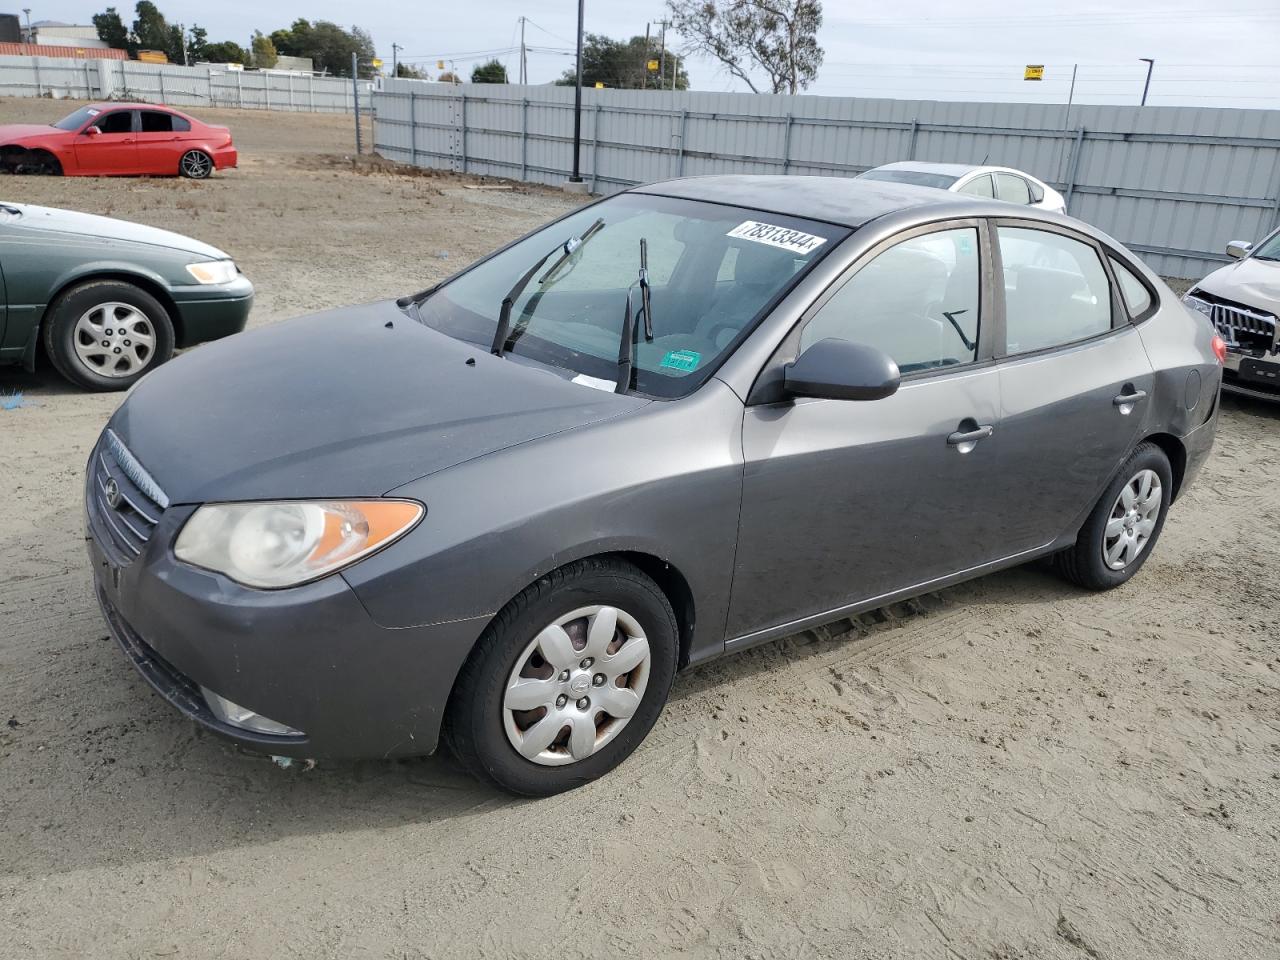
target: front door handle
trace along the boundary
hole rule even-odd
[[[958,448],[963,453],[968,452],[978,441],[990,437],[993,432],[993,425],[982,425],[974,429],[957,431],[950,434],[947,438],[947,443]]]
[[[1147,394],[1145,390],[1136,390],[1132,392],[1118,394],[1113,400],[1113,405],[1118,408],[1122,414],[1126,414],[1132,411],[1133,407],[1139,402],[1146,398]]]

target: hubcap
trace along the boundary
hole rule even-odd
[[[1104,561],[1112,570],[1122,570],[1141,554],[1147,545],[1158,519],[1163,501],[1163,491],[1159,475],[1149,469],[1138,472],[1122,489],[1113,507],[1105,529],[1102,549]]]
[[[98,305],[85,312],[77,323],[73,333],[74,349],[79,360],[90,370],[104,377],[121,378],[136,375],[152,361],[155,349],[155,330],[148,317],[132,305],[116,302],[111,302]]]
[[[508,679],[502,708],[504,728],[513,747],[525,758],[541,765],[562,765],[582,760],[599,751],[623,730],[640,705],[650,673],[651,655],[649,644],[638,621],[625,611],[609,606],[598,605],[574,610],[543,629],[522,651]]]
[[[208,175],[211,161],[206,155],[194,151],[184,155],[182,161],[183,169],[187,176],[199,179]]]

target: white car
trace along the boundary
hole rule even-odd
[[[1063,196],[1040,180],[1022,171],[998,166],[919,162],[897,162],[870,169],[857,178],[926,186],[988,199],[994,198],[1058,213],[1065,213],[1066,207]]]

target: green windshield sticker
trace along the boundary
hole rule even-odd
[[[661,366],[687,372],[695,370],[701,361],[701,353],[692,350],[668,351],[661,361]]]

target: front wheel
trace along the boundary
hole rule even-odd
[[[79,386],[92,390],[125,390],[145,373],[172,357],[175,337],[171,320],[165,308],[149,293],[131,284],[119,281],[90,281],[71,288],[60,295],[51,307],[43,328],[46,350],[54,366],[63,377]]]
[[[1078,585],[1094,590],[1109,589],[1123,584],[1139,570],[1151,553],[1161,533],[1172,494],[1172,472],[1167,455],[1153,443],[1142,443],[1129,456],[1085,522],[1073,547],[1058,555],[1058,566],[1063,574]]]
[[[201,150],[192,150],[185,153],[180,160],[179,171],[180,175],[188,179],[201,180],[206,179],[213,173],[214,165],[212,158]]]
[[[676,618],[667,597],[653,581],[631,565],[606,558],[577,562],[536,582],[510,603],[488,628],[461,673],[449,701],[444,736],[456,756],[475,775],[517,795],[547,796],[590,782],[614,768],[636,749],[655,723],[666,702],[675,671],[678,649]]]

